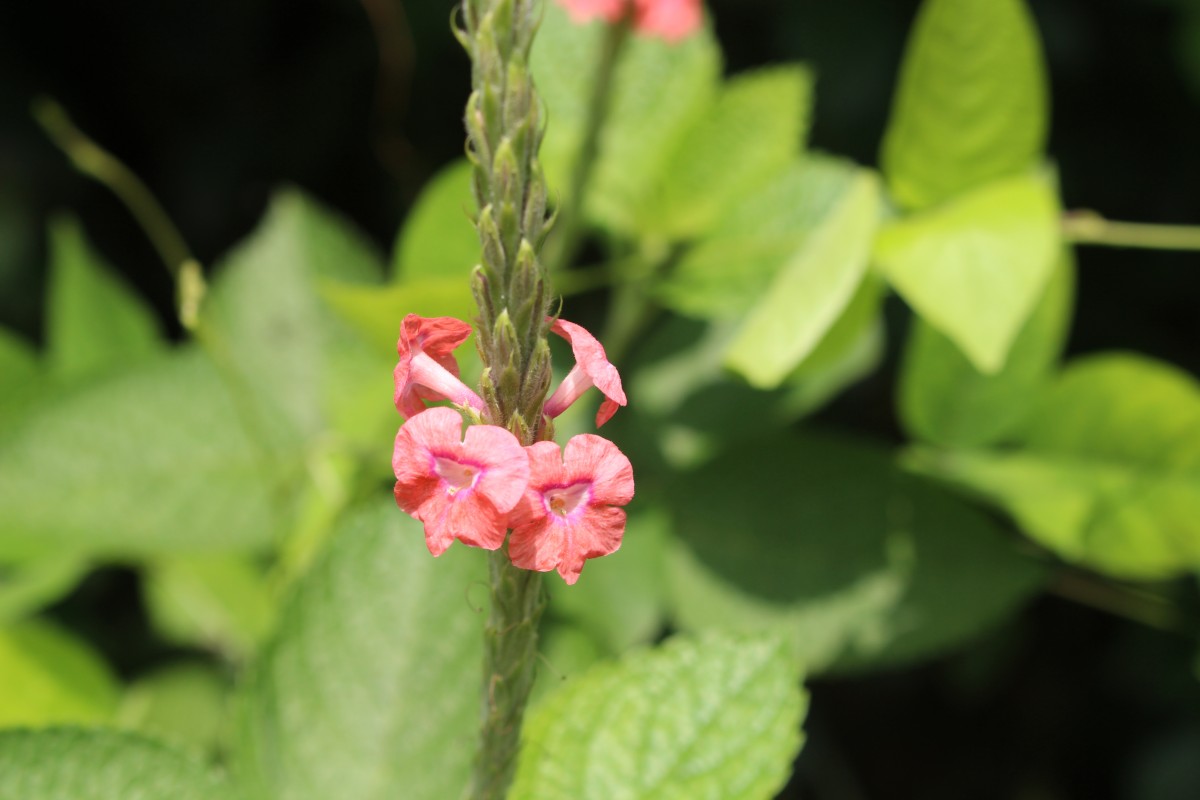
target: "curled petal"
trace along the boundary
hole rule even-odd
[[[554,320],[550,330],[569,341],[576,361],[575,366],[545,404],[544,411],[547,416],[554,418],[561,414],[591,386],[598,388],[606,398],[596,416],[597,428],[612,418],[618,406],[626,405],[627,401],[618,371],[608,360],[603,346],[583,327],[564,320]]]
[[[407,420],[426,410],[423,400],[448,400],[459,405],[482,410],[484,404],[481,398],[460,380],[458,366],[452,351],[470,336],[471,328],[465,322],[449,317],[425,318],[410,313],[403,320],[397,346],[399,359],[394,371],[394,402],[397,409]]]
[[[634,28],[645,35],[656,36],[670,42],[680,41],[698,30],[702,22],[701,0],[634,0]]]

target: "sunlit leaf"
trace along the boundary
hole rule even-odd
[[[474,205],[470,164],[463,158],[443,168],[424,188],[402,225],[393,255],[392,278],[395,282],[409,283],[415,280],[452,279],[465,288],[472,267],[480,261],[481,246],[471,221]]]
[[[83,576],[88,566],[84,560],[60,553],[53,553],[41,557],[0,563],[0,624],[16,621],[67,594]]]
[[[1044,177],[1030,174],[993,183],[932,210],[893,221],[880,230],[873,256],[890,283],[923,319],[954,342],[981,373],[995,373],[1003,367],[1014,340],[1042,294],[1052,271],[1059,245],[1057,203],[1052,186]]]
[[[0,727],[39,726],[66,723],[96,723],[106,721],[115,710],[118,693],[116,681],[101,657],[83,641],[51,624],[31,619],[0,630],[0,679],[4,700],[0,705]],[[0,786],[4,786],[3,769],[0,767]],[[4,761],[0,747],[0,764]]]
[[[910,434],[919,439],[943,446],[975,447],[1001,440],[1020,425],[1031,412],[1040,390],[1047,384],[1064,346],[1072,312],[1074,283],[1073,258],[1064,251],[1039,302],[1019,332],[1003,369],[992,375],[981,374],[950,340],[919,319],[913,320],[900,383],[899,406],[901,418]]]
[[[631,654],[615,664],[598,666],[546,700],[528,719],[518,773],[511,795],[514,800],[666,800],[707,797],[731,800],[769,800],[785,783],[802,740],[799,728],[808,704],[799,686],[800,673],[777,638],[706,637],[673,639],[658,649]]]
[[[890,192],[903,207],[920,209],[938,204],[962,192],[1030,168],[1043,149],[1047,126],[1047,82],[1036,29],[1023,0],[990,0],[986,3],[957,0],[925,0],[910,35],[880,159]]]

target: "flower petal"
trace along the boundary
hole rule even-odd
[[[484,468],[473,491],[487,497],[498,511],[506,513],[512,509],[522,497],[529,480],[530,471],[529,460],[525,450],[513,434],[501,427],[490,425],[475,425],[467,429],[463,450],[465,456],[481,464]]]
[[[623,510],[612,506],[591,506],[587,510],[563,537],[562,555],[557,570],[569,586],[577,581],[587,559],[608,555],[619,549],[626,524],[626,515]]]
[[[615,444],[603,437],[591,434],[581,434],[571,438],[566,445],[563,456],[567,481],[588,480],[592,481],[592,503],[597,504],[625,505],[634,497],[634,477],[631,463]]]

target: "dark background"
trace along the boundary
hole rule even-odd
[[[50,94],[66,107],[81,128],[125,161],[155,192],[202,261],[210,264],[254,227],[274,186],[296,183],[356,222],[386,252],[411,200],[434,170],[463,151],[461,112],[469,83],[467,60],[449,32],[450,0],[0,0],[0,323],[38,341],[45,276],[44,222],[55,210],[73,211],[104,255],[157,307],[169,329],[171,286],[145,238],[110,191],[77,174],[34,124],[28,112],[33,97]],[[1014,800],[1192,800],[1200,796],[1200,698],[1195,631],[1159,632],[1049,596],[1005,629],[960,655],[918,668],[865,678],[826,679],[815,684],[807,747],[787,796],[835,800],[1003,798]],[[1065,205],[1134,221],[1200,223],[1200,3],[1189,0],[1031,0],[1048,57],[1053,103],[1050,154],[1058,162]],[[812,145],[874,164],[906,33],[917,4],[912,0],[712,0],[709,6],[731,71],[797,58],[816,66],[819,86]],[[1135,349],[1200,373],[1195,309],[1200,298],[1200,255],[1091,248],[1081,251],[1078,308],[1070,350]],[[903,313],[893,313],[893,357],[869,386],[827,413],[892,434],[890,394]],[[64,611],[105,624],[83,609],[131,595],[120,577],[88,581]],[[110,616],[137,626],[137,612]]]

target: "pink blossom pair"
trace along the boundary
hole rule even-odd
[[[580,23],[599,17],[614,25],[628,16],[631,20],[634,29],[646,35],[658,37],[668,41],[678,41],[693,33],[700,27],[702,20],[701,0],[559,0],[560,4],[567,9],[573,20]]]
[[[398,349],[400,359],[395,371],[397,408],[409,419],[396,436],[393,458],[396,502],[402,509],[423,522],[428,550],[437,557],[455,540],[493,551],[501,546],[510,527],[509,555],[516,567],[540,571],[556,569],[568,584],[575,584],[587,559],[607,555],[619,548],[625,525],[625,512],[620,508],[632,499],[634,488],[631,463],[612,442],[589,433],[573,437],[562,451],[555,442],[539,442],[524,448],[508,430],[494,425],[471,425],[463,435],[461,414],[450,407],[426,408],[422,400],[449,400],[459,406],[481,412],[485,403],[460,380],[452,351],[470,335],[470,326],[452,318],[426,319],[410,314],[402,325]],[[556,416],[594,384],[607,396],[596,419],[599,426],[626,402],[618,373],[608,361],[601,345],[582,327],[558,319],[552,329],[570,341],[578,363],[544,406],[548,416]]]

